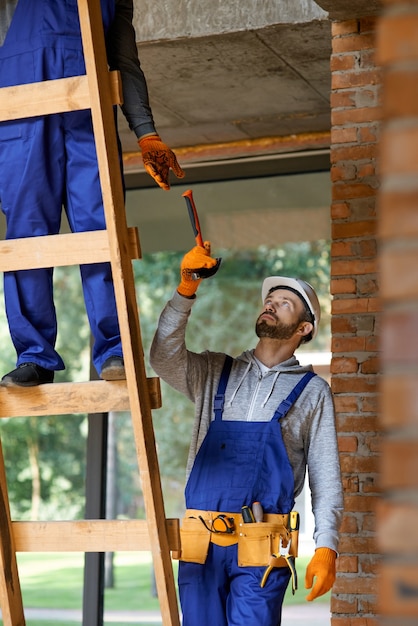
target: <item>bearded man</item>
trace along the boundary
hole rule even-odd
[[[186,395],[195,405],[195,418],[187,467],[186,511],[181,528],[181,554],[179,566],[179,587],[184,626],[240,626],[244,624],[280,626],[283,597],[290,580],[296,586],[295,558],[297,554],[298,514],[293,510],[295,499],[303,489],[307,468],[315,525],[314,538],[316,550],[307,568],[304,586],[312,589],[307,598],[308,602],[329,591],[335,580],[338,534],[343,507],[342,489],[332,395],[328,383],[314,373],[311,366],[301,366],[293,353],[299,346],[315,337],[320,319],[319,301],[311,285],[297,278],[270,276],[262,284],[262,310],[256,322],[257,346],[234,358],[222,352],[205,351],[198,354],[187,349],[185,341],[186,326],[201,280],[192,280],[197,270],[213,268],[217,261],[210,256],[210,245],[207,241],[204,248],[197,246],[184,256],[181,266],[181,280],[177,290],[162,312],[151,349],[151,364],[159,376],[174,388]]]

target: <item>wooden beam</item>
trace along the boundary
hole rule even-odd
[[[54,521],[50,522],[12,521],[12,529],[16,552],[84,552],[129,551],[152,551],[147,522],[143,520],[78,520],[76,521]],[[179,519],[166,519],[165,522],[170,550],[177,553],[180,549]]]
[[[91,107],[87,75],[7,87],[0,89],[0,121],[5,121],[31,117],[41,115],[59,113],[87,109]],[[112,101],[114,105],[121,104],[123,100],[121,90],[119,74],[116,70],[108,73]]]
[[[145,365],[132,264],[126,254],[126,218],[122,180],[120,174],[117,140],[114,124],[114,115],[109,95],[103,76],[107,71],[105,43],[102,30],[98,28],[100,21],[100,5],[98,1],[84,2],[78,0],[79,11],[86,70],[89,81],[93,123],[107,229],[109,233],[111,264],[130,402],[132,421],[152,554],[157,589],[164,626],[180,626],[177,597],[166,528],[161,522],[165,517],[164,505],[152,417],[146,385]]]
[[[0,418],[12,417],[73,414],[86,413],[95,413],[115,411],[130,411],[130,401],[126,381],[92,381],[80,383],[57,383],[45,384],[33,387],[0,387]],[[147,379],[148,394],[152,408],[156,409],[161,407],[161,394],[159,381],[157,377]]]
[[[303,151],[329,150],[331,140],[330,131],[313,132],[279,136],[273,136],[224,142],[199,144],[182,146],[176,146],[176,155],[182,165],[187,167],[204,163],[209,164],[221,160],[229,160],[252,157],[266,157],[279,154],[294,155]],[[143,172],[144,168],[142,157],[139,151],[123,153],[123,161],[125,176],[130,173]]]
[[[109,244],[107,230],[97,231],[24,238],[0,241],[0,272],[60,266],[79,265],[89,263],[110,262]],[[140,249],[138,233],[136,228],[128,228],[128,245],[131,260],[140,258]]]

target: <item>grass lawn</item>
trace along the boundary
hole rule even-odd
[[[24,553],[18,555],[19,570],[24,606],[34,608],[49,608],[82,609],[84,554],[77,553],[55,553],[44,555]],[[115,554],[114,563],[114,588],[105,590],[105,609],[112,610],[159,610],[158,599],[152,595],[153,572],[151,555],[147,553],[122,552]]]
[[[53,553],[49,554],[21,553],[18,556],[19,571],[24,609],[34,608],[65,609],[82,610],[84,553]],[[114,588],[105,590],[105,611],[159,611],[158,599],[153,596],[153,572],[151,554],[142,552],[119,552],[114,557]],[[299,588],[293,596],[289,587],[286,593],[285,604],[290,605],[304,604],[307,592],[304,588],[304,577],[306,566],[310,557],[299,557],[297,561]],[[51,626],[52,621],[27,618],[27,626]],[[68,621],[59,621],[59,626],[80,626],[80,622]],[[316,602],[330,602],[330,593],[316,600]],[[137,622],[130,624],[124,621],[124,626],[134,626]],[[178,564],[174,561],[175,577]]]

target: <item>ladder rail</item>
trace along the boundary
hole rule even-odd
[[[94,24],[102,24],[99,0],[78,0],[79,12],[87,76],[89,83],[93,124],[110,249],[111,263],[131,409],[133,427],[154,565],[156,584],[164,624],[176,626],[180,624],[173,570],[165,524],[160,523],[165,517],[165,513],[150,403],[145,384],[146,376],[132,265],[129,255],[122,253],[127,247],[127,230],[122,181],[120,173],[112,102],[105,77],[108,73],[103,28],[94,28]]]
[[[1,533],[0,548],[0,603],[2,610],[2,618],[5,626],[25,626],[25,621],[21,591],[16,556],[16,551],[11,519],[3,454],[1,442],[0,440],[0,529]]]

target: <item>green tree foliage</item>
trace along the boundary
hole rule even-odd
[[[80,517],[83,513],[84,505],[85,450],[86,436],[86,415],[72,415],[68,416],[54,416],[7,418],[0,420],[0,431],[4,454],[12,516],[16,519],[56,519]],[[66,268],[57,268],[54,273],[55,302],[58,320],[57,348],[66,365],[66,370],[56,373],[56,381],[88,380],[90,334],[82,296],[78,267]],[[3,306],[0,324],[3,350],[0,359],[2,375],[15,367],[16,356],[9,334]]]

